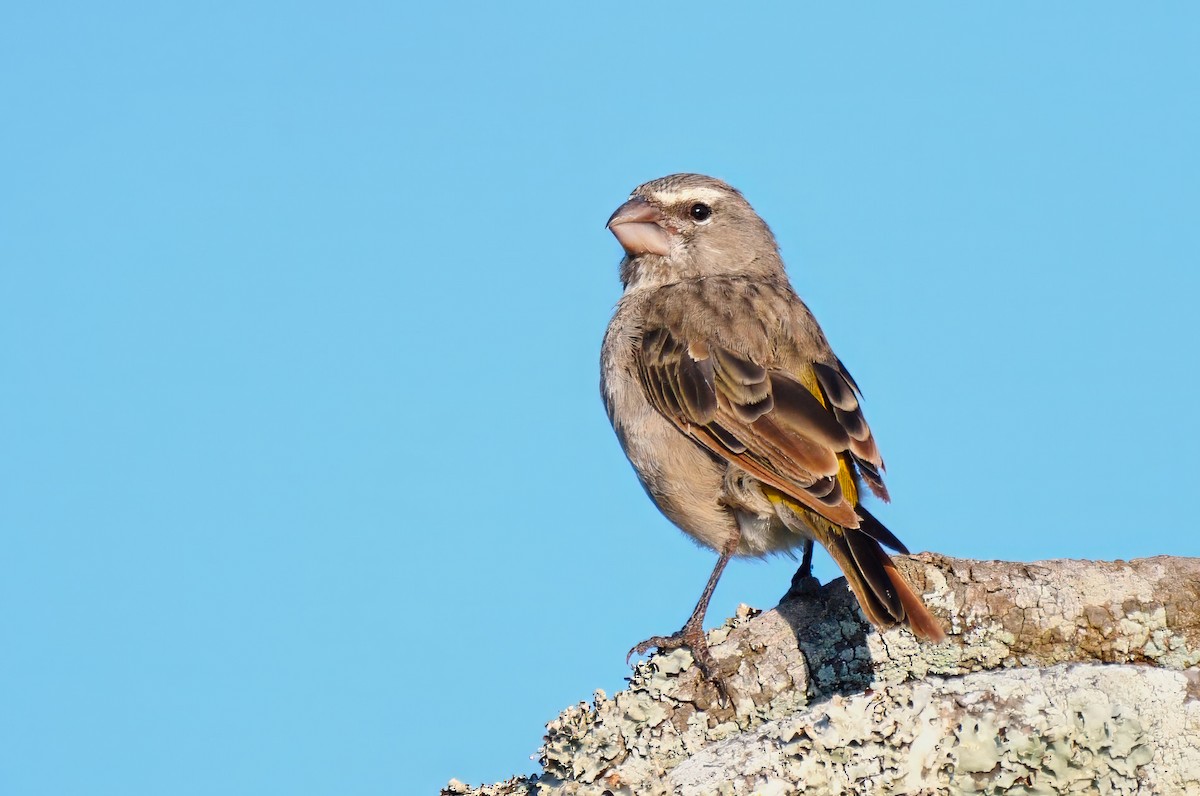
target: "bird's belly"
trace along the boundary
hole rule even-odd
[[[646,415],[636,429],[629,429],[625,447],[627,455],[644,489],[664,515],[676,525],[703,545],[719,551],[737,530],[735,516],[720,502],[725,465],[714,461],[707,453],[658,414]]]
[[[740,529],[741,533],[737,554],[743,556],[758,556],[789,550],[802,544],[804,539],[783,527],[763,498],[760,505],[754,505],[728,490],[730,465],[715,458],[658,413],[642,396],[640,385],[629,383],[622,389],[605,389],[605,402],[623,401],[621,412],[609,414],[622,419],[613,425],[624,450],[646,492],[667,518],[702,545],[720,551],[730,537]],[[607,387],[613,386],[611,378],[617,374],[610,373]]]
[[[620,310],[606,336],[602,358],[601,394],[616,435],[647,494],[667,518],[699,543],[720,552],[731,536],[741,531],[737,555],[758,556],[790,550],[803,544],[805,539],[784,527],[750,476],[714,456],[658,412],[646,399],[642,386],[634,375],[632,343],[636,324],[625,318],[628,308]]]

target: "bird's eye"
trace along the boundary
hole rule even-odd
[[[703,203],[696,203],[691,205],[688,212],[691,218],[698,222],[703,222],[709,219],[712,212],[710,207]]]

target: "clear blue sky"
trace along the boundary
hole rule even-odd
[[[1196,296],[1200,293],[1200,16],[1193,5],[999,4],[718,9],[707,4],[461,5],[378,3],[45,4],[9,4],[0,15],[0,449],[0,790],[7,794],[430,794],[452,776],[476,783],[531,771],[543,724],[568,704],[621,686],[630,645],[681,625],[714,561],[661,518],[639,489],[610,432],[597,393],[598,344],[618,293],[618,247],[602,224],[638,182],[680,170],[713,173],[740,187],[777,232],[794,281],[864,389],[895,503],[878,511],[908,546],[957,556],[1027,560],[1200,554],[1193,496],[1200,481]],[[767,608],[786,590],[793,562],[735,562],[716,591],[710,625],[744,602]]]

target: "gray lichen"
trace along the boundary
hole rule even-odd
[[[864,622],[842,580],[789,600],[762,615],[745,608],[710,636],[710,643],[736,694],[729,705],[698,674],[687,651],[675,651],[639,664],[627,690],[569,708],[548,725],[541,757],[544,774],[476,790],[443,791],[491,796],[506,794],[736,794],[811,793],[949,794],[998,793],[1200,794],[1200,627],[1200,560],[1163,557],[1131,562],[1052,561],[1035,564],[967,561],[924,555],[900,563],[951,632],[951,639],[937,646],[920,644],[904,630],[877,633]]]
[[[1186,677],[1179,672],[1124,665],[1064,664],[1040,669],[1014,669],[904,683],[847,698],[835,698],[790,717],[771,722],[729,744],[714,744],[668,772],[664,785],[668,793],[705,795],[731,784],[733,793],[766,793],[773,782],[787,783],[789,793],[837,793],[1174,794],[1200,793],[1200,701],[1186,699]]]

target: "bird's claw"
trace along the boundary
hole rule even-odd
[[[687,645],[679,640],[680,634],[676,634],[673,636],[655,636],[647,639],[639,643],[630,649],[626,658],[627,665],[634,655],[644,655],[652,649],[657,649],[661,652],[670,650]]]
[[[682,648],[689,650],[704,679],[712,684],[725,704],[733,705],[732,692],[721,675],[719,667],[709,648],[702,628],[689,622],[684,628],[670,636],[654,636],[643,641],[631,648],[626,659],[627,664],[634,655],[643,655],[655,648],[660,653]]]

